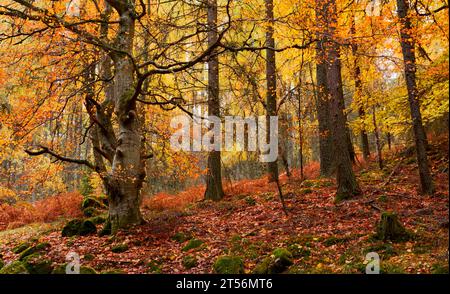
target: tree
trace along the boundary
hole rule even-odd
[[[274,13],[273,9],[274,7],[273,0],[265,0],[265,6],[267,26],[266,31],[266,84],[267,82],[266,91],[266,140],[270,141],[270,116],[277,116],[277,86],[275,50],[274,27]],[[278,163],[276,159],[275,161],[267,163],[269,182],[278,181]]]
[[[422,193],[427,194],[432,194],[434,191],[434,186],[429,167],[426,151],[427,140],[422,121],[422,117],[420,109],[419,95],[416,82],[416,71],[415,44],[414,37],[412,34],[412,27],[411,20],[408,14],[408,5],[407,0],[397,0],[397,12],[399,19],[401,28],[400,31],[400,41],[402,50],[404,65],[404,71],[406,84],[408,95],[408,99],[412,121],[415,141],[416,153],[419,170],[421,189]]]
[[[331,109],[332,133],[335,150],[334,154],[336,165],[336,176],[338,187],[336,194],[337,201],[349,198],[361,192],[352,168],[352,162],[348,142],[348,130],[346,124],[346,119],[343,110],[343,96],[341,70],[340,53],[340,49],[336,39],[335,31],[337,20],[337,15],[336,2],[333,0],[329,0],[324,7],[327,9],[328,13],[326,21],[326,32],[325,55],[328,63],[327,82],[331,104]]]
[[[221,161],[221,154],[219,150],[209,151],[208,160],[208,169],[206,177],[206,184],[205,199],[216,200],[216,201],[222,199],[224,195],[222,184]],[[220,117],[220,106],[219,83],[219,62],[218,55],[214,54],[208,58],[208,114],[211,116],[215,116]],[[216,42],[218,37],[217,26],[217,0],[208,0],[207,5],[208,41],[208,45],[211,46]]]
[[[330,102],[327,81],[327,66],[325,58],[325,50],[324,46],[325,38],[321,32],[323,32],[325,28],[325,24],[326,10],[325,1],[317,0],[316,3],[316,24],[318,27],[318,40],[316,44],[316,73],[317,95],[317,114],[319,129],[319,143],[320,165],[320,173],[322,176],[329,177],[334,173],[333,150],[333,144],[331,132],[331,127]]]

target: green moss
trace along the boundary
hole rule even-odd
[[[449,264],[447,263],[436,263],[431,266],[431,273],[434,274],[449,274]]]
[[[52,274],[66,274],[66,268],[68,264],[66,263],[64,263],[56,266],[51,273]],[[93,268],[85,266],[80,266],[80,274],[97,274],[97,273]]]
[[[269,274],[272,261],[273,261],[272,258],[268,257],[266,257],[256,265],[252,272],[254,274]]]
[[[406,273],[404,269],[398,265],[387,262],[381,262],[380,265],[380,274],[404,274]]]
[[[406,231],[406,230],[400,222],[396,214],[392,212],[383,212],[381,215],[381,220],[378,222],[375,237],[378,239],[385,241],[389,240],[395,242],[408,240],[412,237],[410,233]]]
[[[330,237],[323,242],[324,245],[328,247],[333,245],[346,243],[350,239],[347,237],[343,237],[341,238],[333,236],[331,237]]]
[[[37,250],[36,251],[36,246],[31,246],[33,247],[30,247],[22,252],[19,256],[19,260],[22,261],[23,261],[24,258],[36,252]]]
[[[99,212],[93,207],[88,207],[83,210],[83,215],[86,217],[92,217],[99,214]]]
[[[245,201],[248,205],[252,206],[256,205],[256,201],[253,197],[249,196],[248,195],[245,199]]]
[[[198,239],[191,239],[188,243],[187,245],[182,248],[182,251],[188,251],[192,249],[194,249],[200,247],[203,243],[204,242]]]
[[[62,231],[62,237],[71,237],[77,235],[80,229],[81,225],[83,221],[79,219],[75,219],[70,221],[64,226],[64,227]]]
[[[96,233],[97,231],[95,224],[91,221],[90,220],[87,220],[83,221],[79,229],[79,230],[78,234],[82,236],[83,236]]]
[[[275,258],[280,260],[281,263],[283,263],[283,265],[287,265],[288,266],[292,264],[292,257],[293,259],[292,253],[288,250],[284,248],[276,248],[272,253],[272,254]]]
[[[85,254],[83,259],[87,261],[91,261],[95,259],[95,256],[92,254],[89,253]]]
[[[120,269],[109,269],[107,270],[102,272],[101,274],[126,274],[126,272]]]
[[[244,264],[242,258],[237,256],[220,256],[215,262],[213,266],[213,269],[215,273],[222,274],[243,274],[244,272]]]
[[[97,273],[93,268],[86,266],[81,266],[80,269],[80,274],[97,274]]]
[[[197,266],[198,263],[196,257],[191,255],[190,255],[184,257],[182,262],[183,266],[187,269],[190,269]]]
[[[1,258],[0,260],[0,271],[4,266],[5,264],[3,260]]]
[[[313,190],[309,188],[302,188],[304,189],[300,189],[299,194],[300,195],[304,195],[309,194],[313,192]]]
[[[0,269],[0,274],[27,274],[29,273],[25,266],[23,262],[19,261],[15,261],[5,266],[4,267]]]
[[[193,238],[192,234],[189,232],[178,232],[172,236],[171,239],[179,243],[182,243],[189,240]]]
[[[381,256],[385,258],[397,255],[398,254],[397,252],[391,244],[382,242],[384,243],[380,243],[372,245],[368,247],[363,250],[363,253],[366,254],[370,252],[375,252],[379,254]]]
[[[111,222],[108,220],[106,220],[106,222],[101,230],[98,234],[99,236],[103,236],[110,235],[112,232]]]
[[[95,216],[88,219],[88,220],[97,225],[105,223],[106,219],[106,217],[99,215],[100,216]]]
[[[49,274],[53,271],[52,263],[51,261],[43,257],[38,253],[34,253],[24,258],[23,261],[25,267],[30,274]]]
[[[24,243],[22,243],[13,248],[12,251],[13,253],[18,254],[29,248],[31,245],[30,243],[26,242]]]
[[[381,202],[385,203],[389,200],[388,199],[387,195],[383,195],[379,196],[378,200]]]
[[[38,251],[47,250],[52,246],[47,242],[44,242],[40,243],[36,245],[36,250]]]
[[[295,258],[305,258],[310,256],[311,252],[306,246],[304,246],[297,244],[291,244],[288,246],[288,250],[293,254],[291,255]]]
[[[127,251],[129,248],[127,244],[125,243],[121,244],[119,244],[112,247],[111,251],[114,253],[121,253]]]
[[[82,210],[89,208],[98,208],[100,209],[105,208],[105,205],[96,199],[91,197],[87,197],[82,201],[81,206]]]
[[[155,260],[149,260],[146,265],[148,268],[148,272],[152,274],[161,274],[162,272],[162,270],[160,266],[160,262],[159,262]]]

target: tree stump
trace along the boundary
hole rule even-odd
[[[410,235],[409,233],[400,222],[396,213],[390,212],[383,212],[381,215],[381,219],[377,226],[376,237],[381,240],[385,241],[389,240],[394,242],[397,241],[404,241],[409,239]]]

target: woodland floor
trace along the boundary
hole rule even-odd
[[[386,168],[379,170],[375,161],[359,167],[356,171],[363,193],[354,199],[334,204],[335,184],[332,180],[313,178],[301,182],[295,174],[289,179],[284,175],[281,180],[289,215],[284,215],[274,186],[268,185],[264,179],[238,182],[229,191],[225,200],[217,203],[201,201],[188,205],[184,208],[158,211],[144,204],[143,210],[147,224],[121,232],[114,236],[61,237],[62,222],[30,225],[18,229],[0,232],[0,251],[6,263],[18,258],[10,249],[23,241],[48,242],[52,245],[46,255],[57,264],[64,263],[66,254],[72,250],[81,255],[82,265],[90,266],[100,272],[113,269],[131,273],[212,273],[212,265],[219,255],[238,255],[244,258],[246,272],[250,272],[263,257],[270,254],[274,248],[283,247],[294,251],[294,265],[289,268],[288,273],[364,273],[364,257],[367,252],[376,251],[381,257],[381,268],[383,273],[448,273],[449,219],[448,144],[447,140],[432,144],[429,153],[437,191],[433,196],[422,196],[417,191],[419,181],[413,152],[399,151],[386,156]],[[415,234],[412,240],[399,243],[377,241],[372,238],[380,212],[386,210],[395,211],[406,228]],[[201,246],[187,251],[182,250],[188,241],[178,242],[172,238],[177,233],[184,233],[204,242]],[[183,260],[187,255],[197,257],[198,265],[188,270],[183,265]],[[128,244],[128,251],[114,254],[111,249],[115,244]]]

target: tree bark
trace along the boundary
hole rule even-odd
[[[426,151],[427,140],[425,131],[423,126],[417,87],[416,82],[416,62],[414,50],[415,43],[414,38],[411,34],[412,26],[411,21],[408,15],[408,5],[407,0],[397,0],[397,11],[401,27],[401,40],[400,40],[403,56],[405,77],[408,94],[408,98],[413,126],[415,140],[416,152],[419,170],[421,187],[421,192],[425,194],[430,194],[434,193],[434,186],[429,167]]]
[[[274,31],[274,23],[273,0],[265,0],[267,26],[266,33],[266,46],[269,47],[266,51],[266,80],[267,84],[266,103],[266,140],[270,141],[270,116],[277,116],[277,96],[276,73],[276,66],[275,51],[272,49],[275,48]],[[273,182],[278,180],[279,173],[278,170],[278,161],[276,160],[267,164],[269,182]]]
[[[219,150],[209,151],[208,160],[208,171],[206,177],[206,184],[205,199],[217,201],[222,199],[224,196],[222,181],[221,162],[221,154]],[[208,62],[208,114],[211,116],[215,116],[220,117],[219,76],[219,62],[217,54],[209,57]],[[218,37],[217,24],[217,0],[209,0],[208,3],[207,13],[208,31],[208,45],[210,46],[215,43]]]
[[[362,91],[361,70],[359,65],[358,50],[358,45],[353,41],[351,47],[354,60],[354,70],[355,92],[354,99],[358,104],[358,112],[360,119],[364,122],[360,132],[361,144],[363,157],[365,161],[370,157],[370,153],[369,142],[367,133],[365,129],[364,121],[365,117],[365,109],[364,104],[362,100]],[[354,36],[356,32],[355,20],[354,15],[352,15],[351,34]]]
[[[141,224],[143,220],[140,211],[141,195],[140,193],[145,175],[145,166],[142,151],[141,129],[139,125],[139,119],[137,112],[136,100],[132,98],[134,90],[134,73],[133,64],[126,54],[120,53],[113,53],[112,57],[114,68],[114,77],[112,83],[112,93],[114,104],[114,111],[118,120],[118,128],[117,145],[114,151],[111,170],[110,174],[105,178],[105,184],[109,200],[109,220],[111,223],[111,229],[113,233],[119,229],[130,225]],[[135,25],[135,21],[133,8],[123,4],[123,7],[115,7],[120,15],[120,19],[118,31],[114,44],[116,48],[131,55],[133,47]],[[121,5],[117,1],[114,5]]]
[[[325,39],[320,32],[317,36],[319,40],[316,46],[316,73],[317,95],[317,112],[319,132],[319,146],[320,168],[320,172],[321,176],[328,177],[332,176],[334,172],[333,153],[333,143],[331,133],[331,126],[330,103],[329,94],[327,84],[327,67],[325,59],[325,50],[324,45]],[[324,24],[326,16],[326,8],[323,1],[317,0],[316,3],[316,21],[319,31],[323,32],[325,28]]]
[[[342,107],[343,95],[339,46],[336,42],[335,37],[335,30],[337,19],[336,4],[334,0],[327,1],[328,8],[327,25],[327,42],[325,43],[326,49],[326,57],[329,64],[327,75],[327,83],[331,100],[332,135],[335,148],[334,154],[336,165],[336,176],[338,187],[336,195],[336,201],[347,199],[361,192],[352,168],[352,164],[350,152],[348,144],[348,136],[345,115]]]

